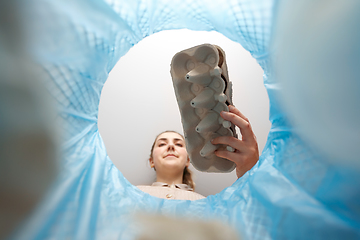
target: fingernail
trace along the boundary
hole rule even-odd
[[[226,116],[227,112],[225,111],[221,111],[221,113],[219,114],[224,115],[225,114]]]
[[[229,110],[233,110],[234,107],[231,105],[228,106]]]

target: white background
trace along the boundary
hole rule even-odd
[[[217,32],[196,32],[188,30],[172,30],[158,33],[146,38],[133,47],[126,55],[122,57],[111,72],[102,92],[99,109],[99,118],[98,122],[100,133],[105,143],[108,155],[116,166],[133,185],[151,184],[156,178],[154,170],[149,167],[148,160],[151,146],[157,134],[165,130],[175,130],[183,134],[180,114],[178,108],[170,74],[170,65],[172,57],[178,52],[191,47],[205,43],[215,44],[219,46],[225,51],[230,80],[233,84],[233,103],[244,115],[248,117],[258,140],[260,154],[264,147],[270,127],[270,123],[268,119],[269,111],[269,103],[267,94],[262,81],[262,69],[247,51],[243,49],[241,45],[230,40]],[[191,166],[193,171],[196,185],[196,192],[206,196],[210,194],[215,194],[234,183],[237,178],[235,171],[228,173],[203,173],[196,170]]]

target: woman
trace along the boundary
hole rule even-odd
[[[195,185],[192,179],[191,173],[188,168],[190,161],[186,150],[185,141],[182,135],[173,131],[165,131],[157,136],[153,144],[149,160],[150,166],[156,170],[156,182],[149,186],[138,186],[139,189],[152,195],[157,197],[169,199],[196,200],[205,197],[194,192]],[[224,150],[219,150],[214,153],[218,156],[233,161],[236,165],[236,172],[238,179],[242,176],[255,165],[259,158],[259,155],[257,142],[248,119],[235,107],[230,105],[229,112],[221,111],[221,115],[224,120],[230,121],[234,124],[239,127],[242,136],[242,140],[228,136],[223,136],[213,139],[212,144],[224,144],[232,147],[236,150],[232,152]]]

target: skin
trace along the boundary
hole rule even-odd
[[[187,153],[184,140],[181,135],[173,132],[165,132],[158,136],[155,143],[151,158],[149,158],[149,162],[151,167],[156,169],[157,182],[163,182],[169,184],[182,184],[183,172],[185,167],[190,165],[190,160]]]
[[[221,117],[225,120],[229,121],[236,125],[240,130],[242,136],[241,140],[233,137],[227,136],[223,136],[213,139],[212,142],[214,144],[224,144],[236,149],[233,153],[226,150],[218,150],[214,153],[219,157],[221,157],[233,161],[236,165],[236,173],[238,178],[241,177],[255,165],[259,158],[259,152],[256,137],[252,130],[249,120],[237,109],[233,106],[229,105],[229,112],[221,111]]]

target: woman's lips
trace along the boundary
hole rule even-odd
[[[168,154],[164,157],[172,157],[170,156],[175,157],[177,156],[174,154]]]

